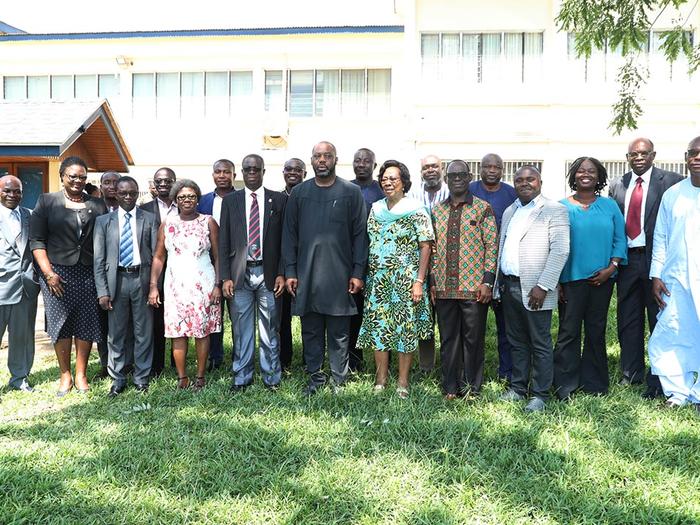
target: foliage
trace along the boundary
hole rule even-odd
[[[688,29],[688,23],[698,4],[698,0],[563,0],[556,22],[560,31],[566,31],[575,35],[575,49],[578,57],[589,58],[595,50],[602,51],[609,49],[619,50],[626,59],[618,72],[618,100],[613,106],[613,115],[610,125],[616,135],[627,129],[637,129],[638,118],[642,115],[641,98],[641,89],[649,74],[639,58],[648,51],[650,32],[662,15],[672,13],[675,25],[672,29],[661,33],[661,52],[671,64],[683,54],[689,61],[689,73],[695,72],[700,66],[700,44],[693,46]]]

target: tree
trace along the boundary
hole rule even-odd
[[[575,49],[578,57],[589,58],[594,50],[616,49],[620,52],[625,61],[617,73],[618,100],[613,106],[613,116],[609,126],[617,135],[626,129],[632,130],[637,128],[637,121],[643,112],[640,102],[641,91],[649,76],[649,72],[641,59],[648,50],[650,33],[662,15],[672,14],[673,28],[661,33],[661,50],[668,62],[673,63],[683,54],[688,60],[690,75],[700,67],[700,44],[693,45],[691,33],[688,29],[688,23],[698,4],[698,0],[562,0],[561,8],[556,20],[559,30],[571,32],[575,37]]]

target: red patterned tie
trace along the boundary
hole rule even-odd
[[[634,239],[641,234],[641,212],[643,193],[642,183],[643,181],[642,177],[638,177],[636,181],[636,185],[633,191],[629,202],[626,223],[626,234],[630,239]]]
[[[260,231],[259,208],[257,198],[255,193],[251,193],[252,202],[251,205],[248,231],[249,251],[250,255],[253,260],[259,260],[261,252],[260,243]]]

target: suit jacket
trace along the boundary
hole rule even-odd
[[[663,193],[670,187],[685,178],[677,173],[668,171],[653,167],[651,173],[645,204],[644,223],[647,262],[650,266],[653,246],[653,235],[657,216]],[[621,177],[614,178],[610,183],[609,196],[617,202],[624,217],[625,211],[625,195],[634,174],[631,171],[626,173]]]
[[[557,287],[560,275],[567,261],[569,253],[569,220],[567,208],[559,203],[542,196],[528,217],[519,246],[519,264],[523,306],[529,310],[527,295],[533,287],[539,284],[548,289],[541,310],[554,310],[558,300]],[[503,250],[510,221],[517,208],[517,200],[505,210],[502,220],[501,235],[499,245],[499,258]],[[502,283],[502,273],[499,269],[499,276],[496,288]]]
[[[240,289],[243,285],[245,276],[248,242],[245,202],[245,190],[238,190],[228,195],[223,199],[219,237],[219,251],[220,279],[225,280],[233,280],[236,289]],[[281,257],[281,245],[283,220],[286,203],[286,196],[282,193],[264,189],[265,206],[264,210],[263,233],[263,266],[265,283],[268,290],[273,290],[275,278],[284,273]]]
[[[94,239],[94,275],[98,297],[107,296],[114,298],[117,290],[117,276],[119,261],[119,253],[120,231],[118,217],[118,211],[114,211],[98,217],[95,224]],[[155,250],[158,230],[155,224],[155,218],[153,214],[137,208],[135,217],[140,259],[140,266],[139,275],[144,295],[148,295],[152,257]]]
[[[211,192],[202,196],[198,204],[197,208],[197,212],[208,215],[212,215],[213,209],[213,203],[216,195],[215,192]]]
[[[19,303],[23,297],[37,297],[39,290],[39,285],[34,272],[32,255],[29,242],[30,220],[31,213],[27,208],[18,207],[21,223],[21,232],[17,239],[13,238],[10,225],[6,223],[4,215],[0,215],[0,305],[9,305]]]
[[[161,223],[160,211],[158,204],[157,198],[155,198],[151,201],[141,205],[139,209],[149,212],[154,215],[155,224],[157,230]]]
[[[72,266],[78,263],[88,266],[93,266],[93,230],[96,217],[107,212],[104,200],[88,196],[85,201],[86,209],[80,213],[83,219],[80,235],[78,235],[78,227],[75,210],[65,208],[65,198],[62,191],[40,195],[36,207],[31,215],[30,226],[30,249],[46,249],[50,262],[61,265]]]

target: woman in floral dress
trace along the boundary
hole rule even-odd
[[[209,349],[209,334],[221,331],[221,291],[218,273],[218,226],[211,216],[197,213],[196,208],[202,193],[197,184],[190,180],[184,179],[174,183],[170,196],[178,206],[179,214],[168,216],[161,225],[151,271],[149,304],[157,308],[161,304],[157,284],[167,257],[167,266],[164,283],[164,303],[165,337],[172,338],[173,355],[178,374],[178,388],[187,388],[190,383],[186,370],[186,357],[189,337],[194,337],[197,356],[197,375],[192,389],[199,390],[205,386],[205,372]]]
[[[402,398],[408,397],[409,375],[413,354],[418,349],[418,341],[432,338],[433,326],[432,313],[429,305],[426,278],[434,234],[428,213],[420,202],[405,196],[411,186],[410,175],[406,165],[394,160],[384,162],[377,178],[387,198],[374,203],[368,221],[368,233],[370,242],[368,271],[363,319],[358,347],[374,349],[376,366],[375,391],[384,390],[388,379],[389,351],[396,351],[399,355],[399,370],[396,393]]]

